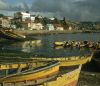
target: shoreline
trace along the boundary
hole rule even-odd
[[[55,34],[65,34],[69,33],[67,34],[71,33],[75,34],[73,33],[100,33],[99,29],[98,31],[96,30],[92,31],[93,30],[84,30],[86,31],[80,30],[65,30],[61,31],[57,30],[52,31],[46,30],[14,30],[15,33],[23,34],[24,35],[42,35]]]

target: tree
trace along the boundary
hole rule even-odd
[[[2,14],[0,14],[0,18],[3,17],[5,16]]]

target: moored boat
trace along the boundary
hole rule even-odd
[[[27,37],[25,35],[19,34],[17,33],[16,35],[15,31],[14,33],[12,29],[0,29],[0,37],[7,39],[14,40],[20,40],[20,41],[25,39]]]
[[[65,42],[54,42],[54,46],[64,46]]]
[[[87,41],[88,40],[80,41],[76,41],[70,40],[68,41],[64,41],[54,42],[54,48],[59,47],[57,46],[62,46],[64,48],[70,48],[68,47],[74,48],[72,47],[81,48],[89,48],[96,49],[100,49],[100,42],[98,41],[99,42]]]

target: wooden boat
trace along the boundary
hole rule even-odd
[[[13,70],[8,70],[6,74],[2,76],[0,76],[0,81],[1,85],[6,86],[10,84],[11,86],[16,84],[20,84],[18,83],[23,84],[20,86],[24,86],[25,84],[30,85],[37,85],[42,83],[53,78],[58,74],[59,70],[59,62],[57,61],[53,61],[49,63],[45,66],[41,66],[36,68],[31,67],[27,68],[22,69],[24,68],[12,69]]]
[[[2,70],[5,75],[4,76],[0,76],[0,85],[3,86],[30,86],[28,85],[37,86],[76,86],[78,81],[79,76],[81,69],[81,65],[73,66],[71,66],[63,67],[58,64],[61,64],[57,61],[49,61],[51,62],[47,64],[47,65],[34,68],[35,67],[24,67],[20,69],[17,65],[17,69],[15,68],[10,67],[12,68],[10,69],[6,72],[4,72],[6,70],[4,69]]]
[[[54,46],[64,46],[65,42],[54,42]]]
[[[18,58],[20,57],[12,58],[4,57],[0,57],[0,72],[1,70],[5,70],[5,71],[10,69],[14,69],[21,68],[21,69],[25,68],[30,67],[30,66],[35,68],[36,67],[44,66],[47,65],[48,61],[44,62],[46,61],[41,61],[33,60],[29,58]],[[9,60],[9,64],[8,62]]]
[[[83,48],[87,48],[100,49],[100,42],[94,42],[85,40],[87,41],[75,41],[71,40],[73,41],[70,40],[68,41],[66,41],[54,42],[54,47],[56,48],[58,46],[62,46],[63,48],[74,47]]]
[[[0,29],[0,36],[6,39],[15,40],[23,40],[27,37],[25,35],[19,34],[17,33],[16,35],[15,31],[14,33],[12,29]]]
[[[82,64],[84,64],[92,59],[90,58],[92,57],[88,56],[86,57],[72,57],[68,59],[69,58],[40,58],[42,59],[38,58],[24,58],[26,59],[20,58],[11,58],[10,63],[11,64],[7,64],[7,60],[8,62],[9,58],[4,58],[0,60],[1,61],[0,68],[0,85],[3,86],[30,86],[28,85],[37,86],[76,86],[77,84],[77,83],[81,69]],[[39,65],[37,66],[34,64],[35,62],[43,64],[42,65],[42,66]],[[16,64],[16,61],[14,64],[14,60],[19,62],[19,64],[22,64],[20,65]]]
[[[80,65],[76,66],[72,66],[64,68],[68,71],[64,71],[64,69],[61,70],[63,71],[60,70],[59,76],[57,77],[55,77],[57,78],[53,80],[49,80],[49,81],[44,83],[38,86],[77,86],[77,84],[79,77],[81,69],[81,66],[83,65]],[[62,73],[61,74],[62,71],[64,72]]]
[[[51,58],[47,57],[35,57],[31,58],[34,60],[43,61],[53,61],[51,60],[59,61],[60,62],[60,66],[67,66],[80,65],[84,64],[91,61],[92,57],[92,55],[88,55],[84,56],[78,56],[64,57]]]

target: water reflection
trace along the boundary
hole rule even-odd
[[[31,41],[26,41],[21,44],[22,46],[22,50],[21,51],[25,52],[29,52],[28,53],[32,51],[32,49],[37,47],[41,46],[41,40],[35,40]]]
[[[9,41],[4,42],[6,43],[1,44],[0,43],[1,47],[0,49],[3,50],[13,50],[17,51],[28,52],[28,53],[32,51],[32,49],[36,48],[40,46],[41,46],[41,40],[29,40],[31,41],[18,42],[11,42],[8,44]]]

